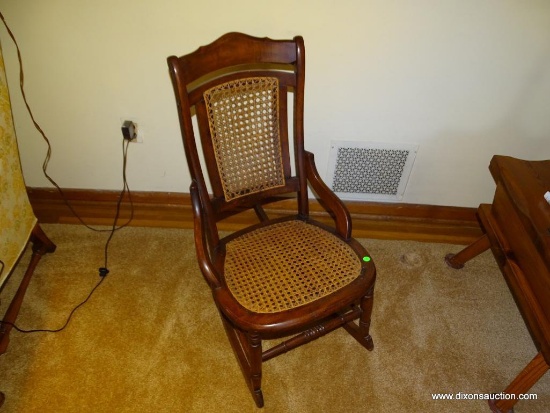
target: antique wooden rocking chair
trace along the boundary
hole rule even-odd
[[[283,40],[261,39],[238,33],[230,33],[188,55],[167,58],[176,97],[185,151],[192,179],[191,192],[195,226],[196,253],[201,270],[211,290],[230,341],[257,406],[262,407],[264,403],[261,388],[262,363],[343,326],[366,349],[373,350],[373,344],[369,331],[376,270],[367,252],[351,235],[351,219],[347,208],[323,182],[316,169],[313,154],[304,150],[303,123],[305,60],[303,39]],[[218,222],[246,209],[254,209],[260,222],[221,239],[218,231]],[[270,220],[262,206],[290,193],[295,193],[297,209],[295,215]],[[308,184],[335,221],[334,229],[316,222],[309,216]],[[286,341],[267,350],[262,351],[262,340],[286,337]],[[203,158],[200,156],[192,120],[195,115]],[[293,93],[292,116],[288,113],[288,96]],[[289,143],[293,137],[294,162],[292,166]],[[201,162],[208,173],[209,183],[205,179]]]

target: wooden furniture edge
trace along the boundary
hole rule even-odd
[[[467,245],[483,235],[476,216],[476,208],[414,204],[347,201],[346,204],[353,219],[353,236],[357,238],[368,238],[406,240]],[[63,196],[56,188],[42,188],[28,187],[28,194],[36,216],[40,223],[82,224],[67,205],[67,202],[83,221],[89,225],[112,225],[120,192],[109,190],[63,189]],[[126,194],[122,200],[118,224],[126,222],[130,216],[133,206],[133,217],[129,225],[134,226],[176,228],[193,228],[193,220],[189,193],[161,192],[142,192],[131,192],[131,198]],[[224,230],[235,230],[256,221],[255,213],[251,212],[226,219],[219,227]],[[271,216],[280,216],[291,213],[295,200],[285,199],[266,206],[266,212]],[[313,199],[310,209],[310,214],[320,221],[330,223],[331,219],[318,202]]]

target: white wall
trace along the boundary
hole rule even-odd
[[[491,200],[494,185],[487,169],[491,156],[498,153],[528,159],[550,159],[550,3],[546,0],[294,0],[267,1],[259,0],[93,0],[3,0],[0,9],[17,38],[23,54],[27,97],[36,117],[52,143],[53,153],[48,172],[61,186],[71,188],[121,189],[121,117],[136,117],[144,132],[144,143],[130,145],[128,179],[131,190],[188,192],[189,176],[185,162],[174,99],[166,64],[166,56],[185,54],[227,32],[239,31],[258,36],[287,39],[299,33],[305,37],[307,57],[306,94],[306,146],[315,152],[321,174],[326,173],[330,139],[384,142],[414,142],[420,147],[403,202],[473,207]],[[16,51],[4,28],[0,28],[0,38],[4,53],[26,184],[34,187],[49,186],[41,171],[46,146],[32,124],[20,98]]]

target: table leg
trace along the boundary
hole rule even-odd
[[[489,405],[493,413],[506,413],[511,412],[513,407],[519,400],[519,395],[527,393],[532,386],[548,371],[549,367],[540,351],[535,357],[518,375],[508,386],[503,393],[510,394],[515,394],[514,398],[507,400],[490,400]]]
[[[456,254],[447,254],[445,258],[445,262],[452,268],[456,269],[460,269],[464,267],[465,262],[466,262],[480,254],[490,248],[491,244],[487,234],[486,234],[481,237],[465,248]]]

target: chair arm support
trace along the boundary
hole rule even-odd
[[[305,151],[305,167],[307,179],[313,189],[318,196],[321,204],[331,215],[335,222],[337,232],[346,240],[351,238],[352,224],[350,213],[342,201],[338,197],[325,183],[320,176],[315,165],[314,154],[308,151]]]
[[[211,288],[216,289],[220,287],[221,285],[214,266],[211,261],[206,240],[206,227],[203,219],[198,187],[194,180],[190,187],[190,190],[194,220],[194,233],[196,252],[199,264],[204,277]]]

